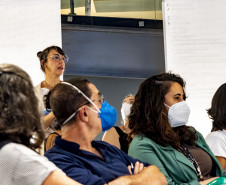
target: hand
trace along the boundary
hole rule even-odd
[[[152,165],[149,166],[145,168],[144,168],[142,172],[136,175],[133,176],[138,178],[135,178],[139,180],[137,183],[130,183],[130,185],[136,185],[134,184],[139,185],[137,184],[142,185],[167,185],[167,181],[165,177],[156,166]]]
[[[167,185],[167,182],[165,177],[159,170],[156,166],[152,165],[145,168],[139,173],[135,175],[123,176],[116,179],[115,180],[108,183],[110,185]]]
[[[130,170],[130,174],[137,174],[141,172],[141,170],[142,172],[144,168],[145,168],[143,164],[144,163],[142,163],[138,161],[137,161],[134,166],[134,168],[132,168],[130,164],[128,167],[129,172]]]
[[[198,182],[202,185],[206,185],[212,181],[218,178],[219,177],[215,177],[202,181]]]

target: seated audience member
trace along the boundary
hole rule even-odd
[[[190,110],[185,100],[186,96],[184,89],[185,87],[185,82],[180,76],[170,73],[161,73],[163,74],[155,75],[147,79],[141,84],[137,93],[135,96],[135,101],[132,106],[129,118],[129,127],[131,130],[131,134],[135,135],[135,136],[130,144],[128,154],[133,157],[145,162],[156,165],[165,176],[169,185],[180,184],[206,184],[218,177],[224,176],[218,161],[209,148],[204,139],[203,136],[192,127],[186,125],[190,114]]]
[[[115,126],[104,133],[102,140],[107,142],[115,146],[120,149],[126,153],[128,153],[128,139],[127,141],[128,134],[130,131],[130,129],[128,127],[128,121],[129,123],[128,117],[130,113],[130,109],[134,101],[134,95],[130,94],[126,96],[122,103],[121,111],[122,119],[122,125],[120,126]]]
[[[210,134],[206,137],[206,141],[212,151],[220,163],[223,170],[226,171],[226,83],[223,83],[218,89],[214,95],[212,101],[211,108],[207,110],[209,116],[213,121],[212,129]]]
[[[41,119],[38,107],[38,101],[34,92],[32,83],[27,73],[17,66],[9,64],[0,64],[0,123],[0,185],[74,185],[78,185],[80,184],[69,178],[51,162],[46,158],[32,151],[40,146],[44,138],[44,132],[42,128]]]
[[[122,180],[127,180],[133,184],[165,184],[166,182],[165,177],[159,172],[157,168],[153,166],[149,166],[144,169],[148,164],[144,164],[126,154],[114,146],[102,141],[94,141],[94,139],[101,131],[105,131],[111,128],[114,124],[116,120],[116,110],[104,100],[102,96],[94,84],[90,83],[87,79],[75,78],[66,82],[62,82],[54,87],[50,95],[50,105],[54,114],[61,125],[62,136],[56,138],[54,146],[44,154],[48,159],[53,162],[67,174],[71,178],[83,184],[90,185],[96,184],[94,185],[113,184],[115,179],[120,184],[128,184]],[[134,171],[134,175],[129,175]]]

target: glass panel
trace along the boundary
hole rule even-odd
[[[104,17],[128,18],[143,19],[162,20],[162,13],[161,0],[61,0],[61,13],[62,15],[66,15],[70,14],[91,16]],[[70,8],[74,6],[74,9]]]

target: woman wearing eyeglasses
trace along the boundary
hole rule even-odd
[[[54,122],[56,118],[55,118],[54,114],[50,111],[47,111],[44,105],[43,101],[43,97],[57,84],[61,82],[60,78],[63,74],[65,69],[65,63],[67,63],[69,58],[66,56],[64,52],[60,47],[56,46],[50,46],[43,50],[38,52],[37,55],[40,61],[41,70],[45,73],[45,80],[36,86],[35,85],[36,93],[40,100],[40,110],[44,111],[43,121],[44,129],[48,129],[46,131],[46,135],[49,136],[47,135],[53,131],[51,130],[55,130],[55,127],[58,123]]]

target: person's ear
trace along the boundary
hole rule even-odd
[[[88,115],[86,106],[85,106],[81,107],[81,108],[79,112],[79,116],[80,120],[85,121],[87,121],[88,117]]]
[[[44,70],[47,66],[45,62],[44,64],[44,60],[41,60],[41,66],[43,66]]]
[[[83,116],[87,116],[87,114],[85,110],[83,114],[85,115]]]

